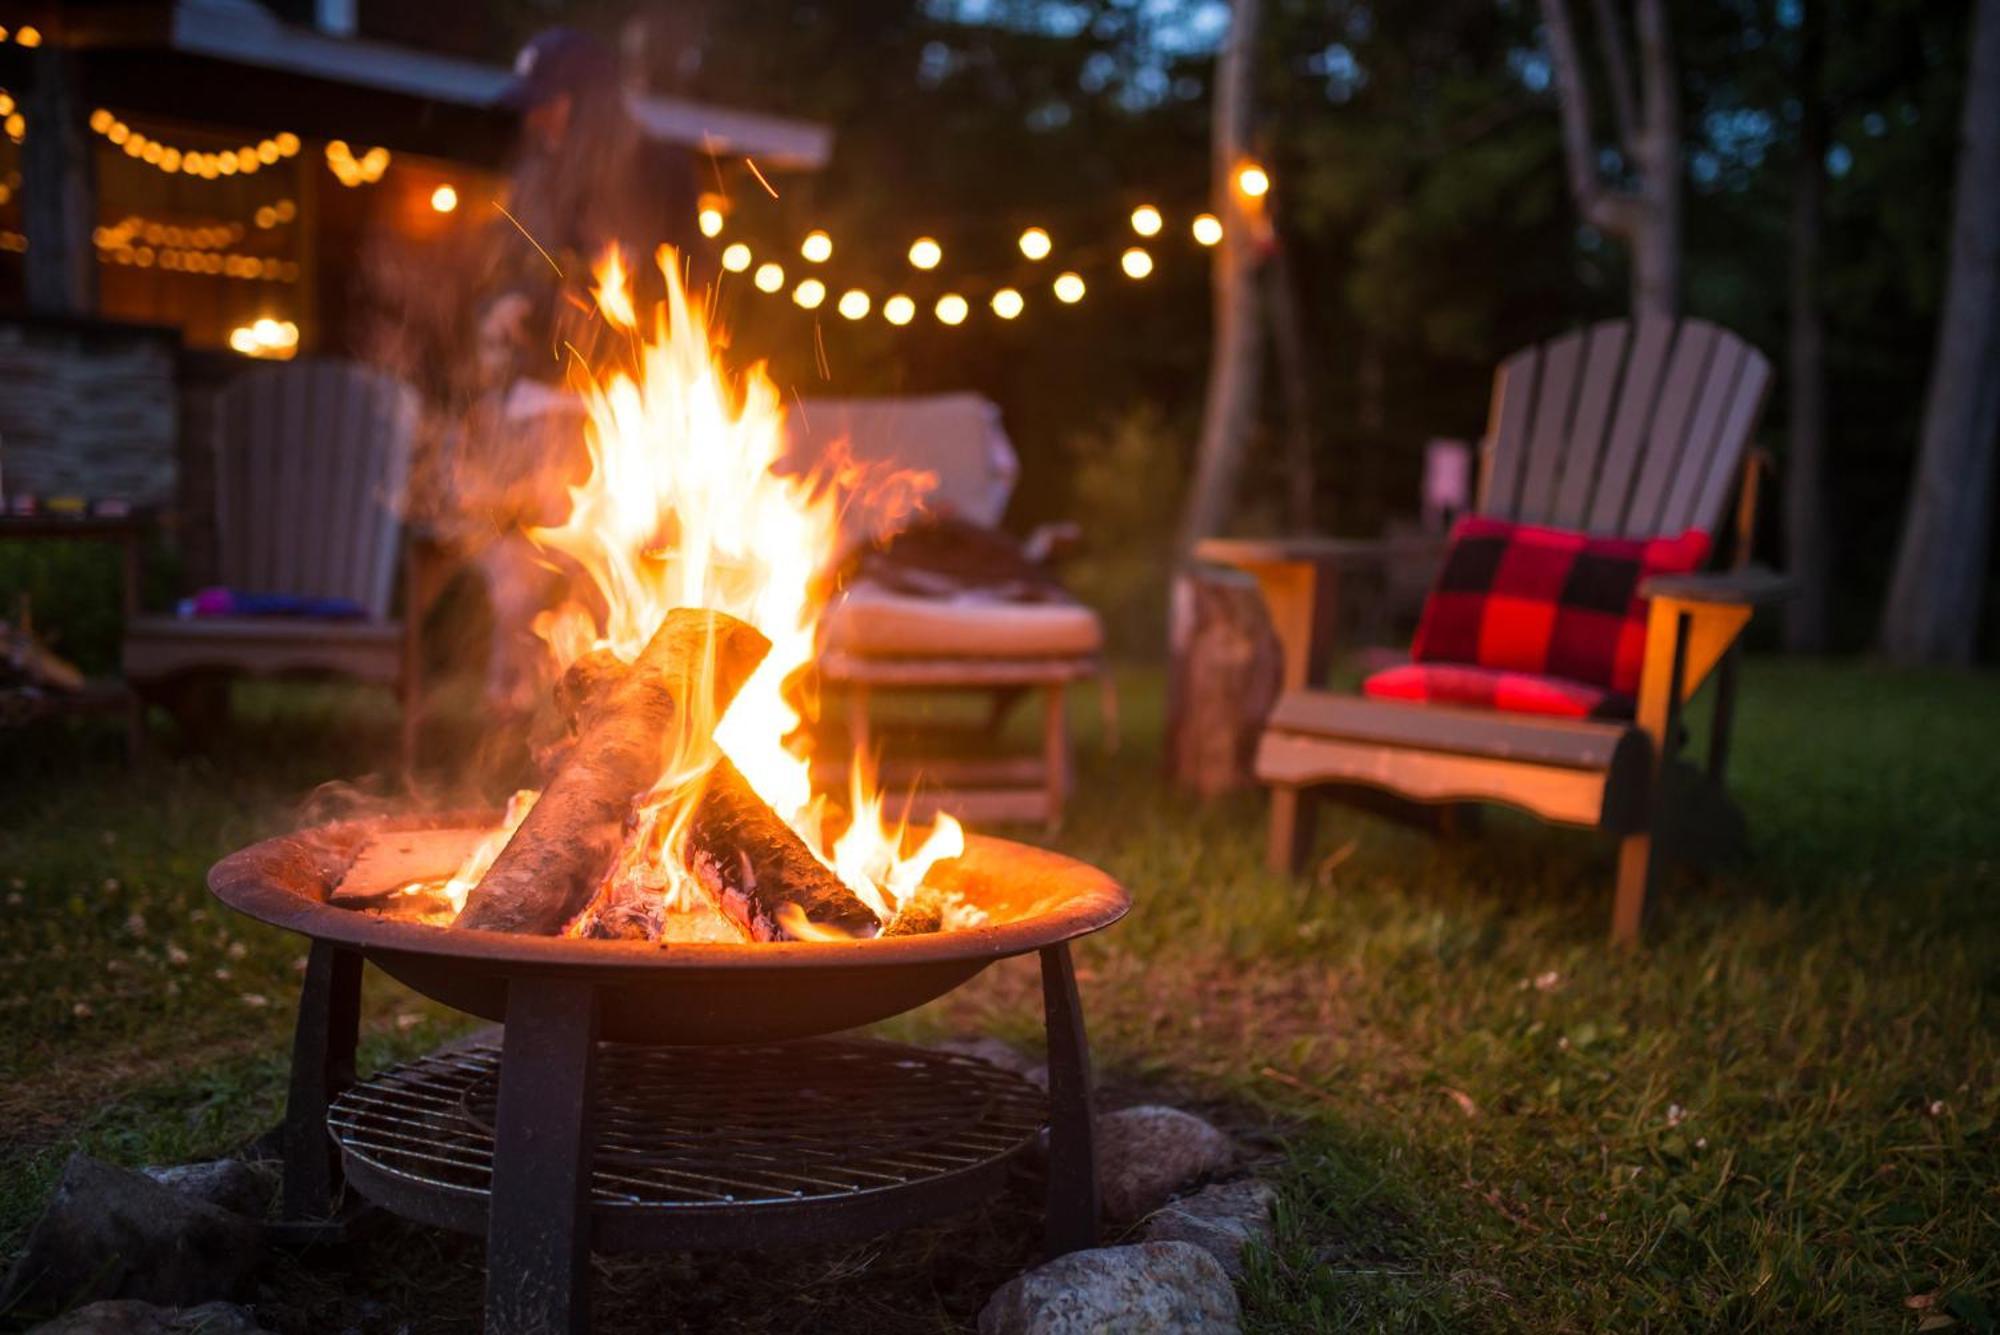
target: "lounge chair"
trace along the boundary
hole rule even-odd
[[[1044,711],[1040,750],[1035,756],[940,754],[933,744],[920,752],[889,747],[880,757],[884,781],[894,786],[920,777],[919,813],[943,810],[972,821],[1059,824],[1070,781],[1071,749],[1065,694],[1072,683],[1103,676],[1101,625],[1092,610],[1064,596],[1022,602],[969,593],[923,593],[866,582],[840,592],[825,616],[818,672],[829,702],[839,702],[853,754],[872,755],[879,747],[870,708],[879,691],[973,693],[990,697],[989,732],[1024,695],[1040,694]],[[806,400],[791,417],[795,460],[807,465],[840,440],[856,462],[925,470],[937,477],[925,509],[989,529],[999,524],[1019,468],[995,404],[973,394],[952,394],[914,398]],[[851,535],[859,542],[877,522],[863,499],[850,521]]]

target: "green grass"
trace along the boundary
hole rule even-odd
[[[1254,793],[1203,806],[1165,793],[1157,779],[1158,679],[1143,673],[1125,682],[1126,746],[1113,757],[1086,739],[1081,792],[1059,846],[1104,866],[1134,890],[1134,913],[1080,952],[1093,1044],[1108,1095],[1183,1101],[1233,1129],[1283,1188],[1279,1244],[1252,1265],[1245,1314],[1253,1329],[1697,1329],[1992,1329],[2000,1300],[2000,914],[2000,693],[1994,679],[1764,661],[1747,671],[1734,772],[1759,855],[1724,875],[1669,874],[1648,948],[1632,956],[1606,949],[1610,851],[1591,837],[1500,815],[1476,839],[1444,844],[1370,817],[1336,811],[1324,823],[1315,876],[1296,885],[1261,870],[1262,807]],[[200,873],[218,853],[301,819],[319,779],[364,774],[388,750],[390,721],[374,701],[340,692],[266,691],[238,701],[250,724],[211,759],[157,762],[128,777],[104,753],[77,759],[63,730],[15,743],[0,788],[0,1247],[15,1245],[65,1153],[78,1145],[127,1163],[216,1153],[247,1140],[277,1117],[300,943],[230,917],[202,893]],[[1025,1261],[1032,1214],[1017,1202],[966,1223],[760,1270],[740,1262],[667,1260],[605,1267],[603,1325],[637,1312],[681,1328],[935,1330],[966,1322],[992,1278]],[[361,1289],[386,1311],[432,1313],[420,1328],[466,1328],[477,1313],[478,1248],[407,1227],[333,1280],[307,1266],[281,1267],[264,1299],[283,1329],[313,1329]],[[1011,963],[890,1029],[909,1036],[974,1028],[1039,1043],[1034,970]],[[368,1057],[378,1061],[436,1040],[455,1020],[371,974]]]

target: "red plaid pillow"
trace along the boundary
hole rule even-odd
[[[1708,555],[1709,535],[1693,528],[1676,537],[1641,540],[1609,538],[1470,515],[1455,525],[1446,560],[1422,614],[1412,651],[1414,661],[1456,663],[1566,678],[1635,696],[1643,658],[1647,608],[1637,589],[1650,575],[1692,572]]]

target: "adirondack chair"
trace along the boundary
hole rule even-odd
[[[1476,513],[1617,537],[1651,538],[1697,527],[1715,535],[1732,490],[1737,491],[1735,569],[1650,579],[1644,660],[1631,722],[1569,719],[1340,695],[1320,688],[1329,656],[1330,604],[1342,571],[1375,556],[1367,544],[1322,540],[1204,543],[1196,556],[1246,568],[1263,584],[1287,652],[1287,685],[1260,741],[1255,772],[1273,791],[1267,859],[1276,870],[1297,872],[1311,846],[1316,798],[1329,787],[1435,806],[1444,818],[1478,801],[1511,805],[1556,823],[1605,830],[1619,839],[1612,937],[1623,944],[1638,939],[1655,859],[1655,836],[1670,831],[1686,851],[1717,851],[1738,837],[1742,820],[1723,792],[1734,699],[1734,644],[1756,607],[1784,595],[1785,581],[1747,565],[1759,467],[1746,447],[1772,377],[1768,360],[1736,335],[1703,320],[1610,320],[1514,354],[1497,371]],[[1704,773],[1681,760],[1683,705],[1714,674],[1719,688]]]
[[[403,753],[406,769],[413,751],[417,665],[413,635],[389,615],[403,535],[398,511],[419,409],[413,389],[360,365],[330,361],[300,362],[251,370],[231,381],[218,395],[215,436],[218,579],[238,591],[350,599],[365,611],[359,619],[328,620],[281,616],[135,616],[128,623],[123,650],[124,674],[141,696],[172,698],[174,685],[221,674],[343,676],[397,689],[403,706]]]

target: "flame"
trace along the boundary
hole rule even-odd
[[[590,476],[570,489],[571,511],[562,525],[529,529],[530,540],[580,567],[599,606],[571,600],[535,622],[560,670],[588,651],[606,649],[628,662],[638,655],[670,608],[699,607],[726,612],[753,625],[771,641],[770,652],[719,719],[690,715],[669,747],[665,776],[642,805],[640,824],[612,881],[687,904],[694,890],[678,856],[681,835],[718,746],[759,795],[884,923],[937,863],[963,852],[963,832],[943,817],[918,847],[906,853],[908,830],[885,826],[881,795],[858,760],[850,786],[850,823],[830,851],[824,836],[826,802],[813,792],[800,710],[787,687],[812,660],[823,597],[818,578],[839,547],[843,503],[864,486],[906,502],[936,480],[920,473],[872,477],[839,459],[804,477],[778,471],[786,449],[784,402],[761,364],[734,378],[722,370],[701,313],[689,303],[672,250],[663,246],[656,257],[667,287],[647,326],[636,307],[625,262],[613,248],[595,270],[594,302],[607,323],[628,338],[605,366],[579,368]]]

